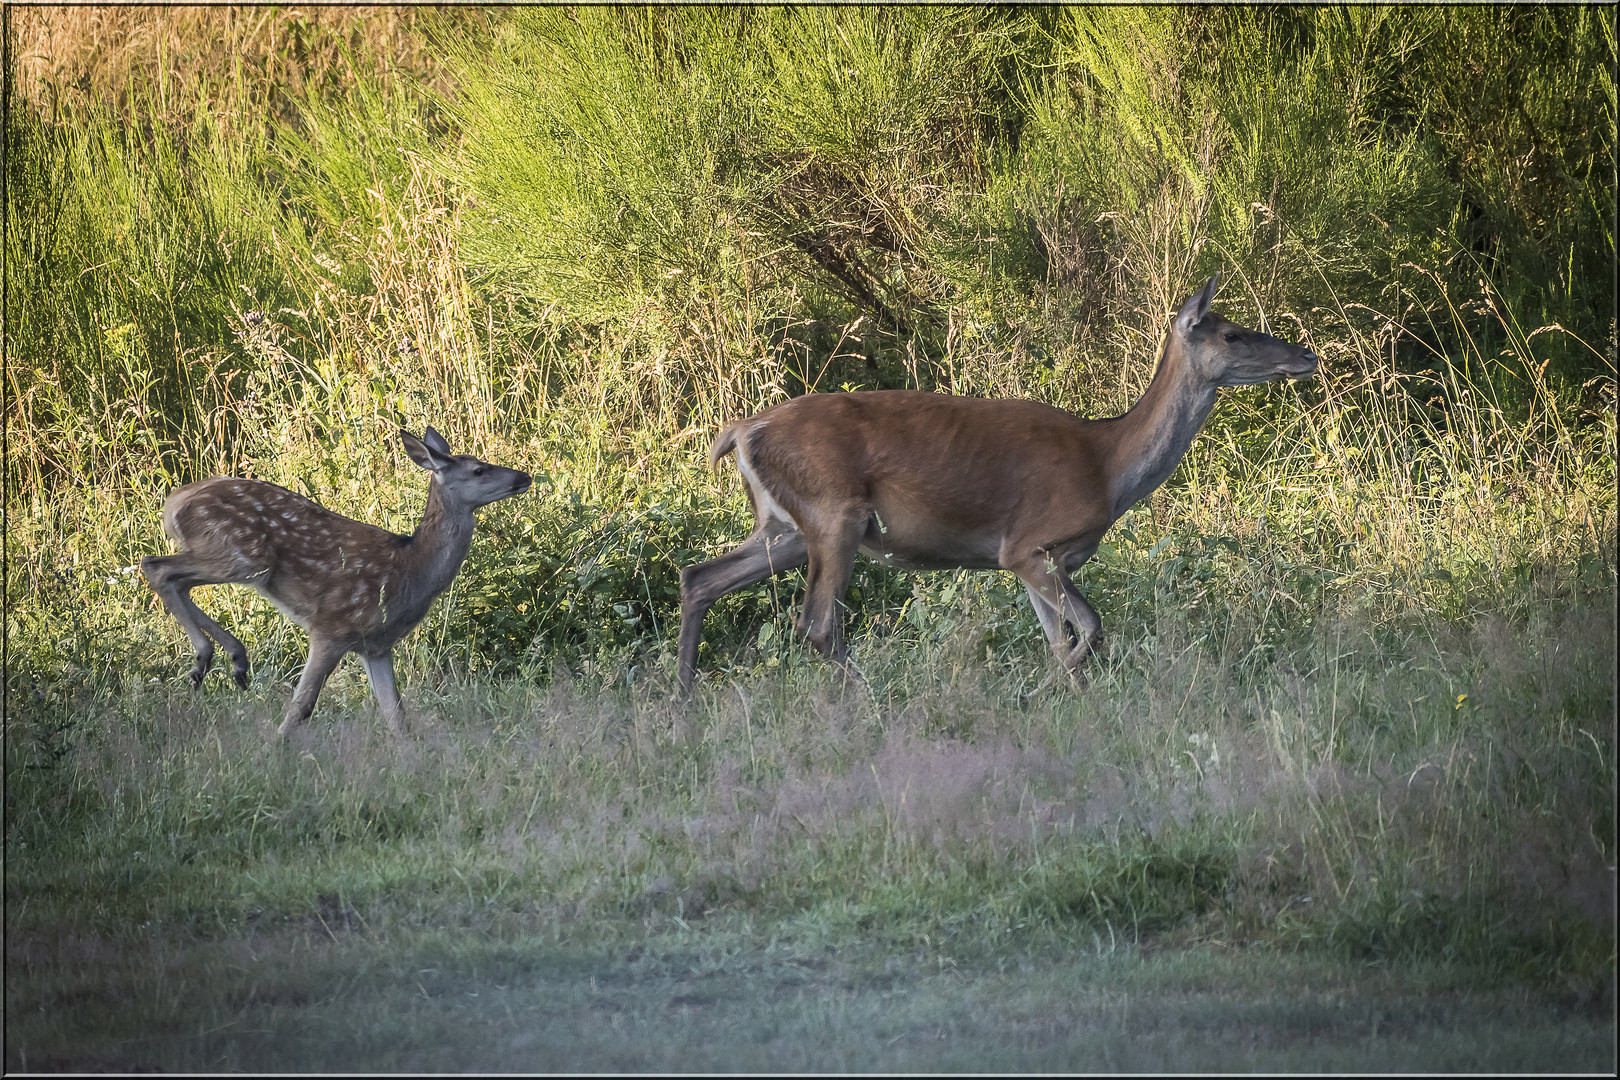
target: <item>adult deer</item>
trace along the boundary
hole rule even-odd
[[[239,688],[248,686],[248,656],[241,642],[199,609],[188,593],[196,585],[232,583],[252,586],[309,634],[310,653],[278,732],[283,735],[310,717],[325,681],[348,651],[361,655],[374,693],[391,732],[403,733],[403,711],[395,681],[391,647],[422,620],[434,598],[451,583],[467,555],[475,525],[474,509],[529,489],[530,475],[452,452],[442,436],[429,426],[422,440],[402,429],[400,436],[410,460],[431,473],[426,509],[413,535],[405,536],[338,515],[283,487],[251,479],[216,477],[177,488],[166,500],[162,525],[181,550],[177,555],[144,557],[141,572],[192,641],[197,657],[189,679],[199,687],[212,661],[215,640],[228,651]]]
[[[1091,421],[1034,401],[977,399],[903,390],[805,395],[773,406],[723,429],[710,450],[711,467],[733,452],[754,510],[755,529],[742,545],[713,560],[682,569],[679,683],[689,693],[696,669],[703,619],[715,601],[727,593],[807,563],[807,595],[796,628],[821,654],[843,664],[844,646],[839,608],[858,550],[883,563],[909,569],[1004,568],[1020,577],[1056,657],[1072,675],[1101,638],[1101,621],[1069,576],[1093,555],[1108,527],[1170,476],[1215,404],[1218,388],[1310,376],[1319,364],[1313,351],[1231,323],[1208,310],[1219,278],[1211,278],[1176,314],[1154,378],[1140,400],[1123,416]]]

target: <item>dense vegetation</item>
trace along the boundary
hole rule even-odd
[[[1309,948],[1380,963],[1421,962],[1613,1004],[1615,536],[1615,23],[1593,8],[847,8],[792,9],[8,9],[5,181],[7,972],[8,1026],[74,967],[52,943],[157,932],[208,942],[357,911],[385,939],[451,925],[509,938],[599,942],[696,911],[784,941],[864,939],[979,958],[1110,934]],[[849,598],[849,636],[867,685],[852,689],[788,644],[797,578],[730,595],[711,613],[697,702],[671,705],[678,568],[736,543],[750,520],[735,480],[706,470],[707,443],[721,422],[796,393],[885,386],[1038,398],[1089,416],[1120,413],[1147,385],[1170,312],[1216,271],[1223,314],[1315,348],[1322,377],[1226,394],[1176,476],[1121,524],[1080,578],[1111,635],[1087,686],[1042,690],[1049,654],[1012,578],[994,574],[904,575],[861,564]],[[269,478],[361,519],[409,532],[425,489],[394,434],[401,424],[538,476],[535,493],[488,508],[463,574],[397,654],[420,740],[386,745],[356,670],[334,679],[299,747],[266,747],[255,726],[280,710],[305,639],[241,588],[197,594],[251,649],[256,688],[185,690],[190,648],[133,567],[165,546],[158,511],[170,487],[221,471]]]

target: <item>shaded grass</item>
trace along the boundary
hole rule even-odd
[[[987,576],[919,577],[908,606],[865,622],[851,640],[861,684],[781,643],[739,643],[686,707],[674,699],[672,657],[603,658],[545,682],[469,678],[415,658],[404,669],[411,736],[385,737],[357,665],[339,670],[315,718],[287,744],[269,739],[292,673],[268,670],[248,693],[162,681],[90,679],[71,694],[27,701],[6,727],[7,1067],[526,1068],[1369,1068],[1373,1069],[1605,1068],[1613,1039],[1614,601],[1612,569],[1575,566],[1498,587],[1452,582],[1492,612],[1455,618],[1408,599],[1377,619],[1333,587],[1316,613],[1255,622],[1264,605],[1224,621],[1190,601],[1196,580],[1113,567],[1114,628],[1085,685],[1030,694],[1045,673],[1039,630]],[[1276,564],[1251,584],[1277,589]]]
[[[124,937],[143,922],[228,941],[252,921],[318,920],[325,908],[354,910],[375,933],[437,925],[568,935],[661,914],[687,919],[740,911],[898,943],[941,936],[989,953],[1029,932],[1086,935],[1097,929],[1317,946],[1379,962],[1455,959],[1489,978],[1590,982],[1612,963],[1612,937],[1579,928],[1612,908],[1613,752],[1612,591],[1514,625],[1490,618],[1469,629],[1431,623],[1401,638],[1328,618],[1257,665],[1216,644],[1158,634],[1114,644],[1086,686],[1024,699],[1040,672],[978,668],[945,646],[922,658],[872,633],[854,644],[868,682],[844,686],[833,671],[792,654],[756,676],[732,676],[685,708],[670,700],[670,671],[611,675],[606,686],[415,680],[406,685],[418,730],[404,742],[381,735],[358,670],[334,680],[320,715],[287,746],[265,737],[286,687],[191,695],[174,684],[133,684],[115,697],[94,697],[70,729],[8,728],[8,927],[19,932]]]
[[[635,946],[573,949],[527,940],[469,940],[465,934],[423,931],[380,942],[361,933],[268,933],[227,949],[155,942],[115,953],[68,947],[48,958],[8,942],[8,963],[33,971],[49,965],[63,983],[8,998],[7,1065],[27,1069],[543,1071],[854,1071],[933,1070],[1048,1071],[1601,1071],[1612,1066],[1613,1019],[1518,991],[1458,988],[1444,972],[1425,967],[1394,973],[1351,968],[1319,958],[1205,948],[1155,955],[1125,943],[1039,948],[1003,956],[995,967],[960,960],[939,949],[896,950],[852,941],[829,947],[788,939],[763,942],[744,925],[692,929],[665,917]],[[94,969],[96,993],[72,992],[71,973]]]

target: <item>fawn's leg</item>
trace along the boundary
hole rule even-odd
[[[172,616],[179,622],[192,644],[197,656],[190,678],[194,687],[200,687],[212,661],[215,640],[224,646],[233,663],[233,676],[238,686],[245,689],[248,684],[249,663],[245,648],[241,642],[203,612],[189,596],[190,589],[197,585],[219,583],[197,573],[184,555],[147,557],[141,560],[142,573]]]
[[[391,651],[375,657],[363,657],[370,683],[390,732],[396,735],[404,735],[404,712],[402,702],[397,689],[395,672]]]
[[[347,646],[329,640],[311,637],[311,651],[277,734],[284,736],[310,716],[322,687],[343,656],[349,650]]]

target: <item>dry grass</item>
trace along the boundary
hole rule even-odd
[[[444,90],[451,76],[420,30],[437,13],[393,6],[227,7],[137,6],[22,6],[12,12],[18,90],[49,120],[65,124],[95,108],[113,107],[129,121],[145,121],[148,115],[146,88],[156,88],[165,106],[160,116],[179,130],[189,126],[193,110],[208,104],[242,124],[258,123],[314,90],[354,86],[357,81],[356,58],[380,58],[382,79],[401,79]]]

